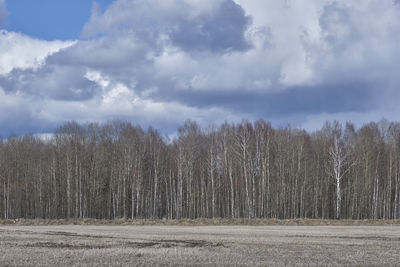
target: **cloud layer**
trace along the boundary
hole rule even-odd
[[[394,0],[328,1],[201,0],[117,0],[102,13],[94,4],[92,17],[83,27],[81,40],[69,42],[46,42],[4,30],[0,35],[0,124],[4,126],[1,133],[32,131],[46,131],[65,120],[92,121],[104,121],[117,118],[125,119],[145,125],[151,124],[169,133],[188,118],[197,119],[202,125],[247,119],[265,118],[278,125],[294,124],[311,130],[320,127],[324,119],[353,120],[360,123],[385,116],[389,119],[397,119],[400,112],[395,99],[399,96],[399,77],[396,71],[400,66],[400,56],[398,50],[400,27],[400,6]]]

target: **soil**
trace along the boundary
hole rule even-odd
[[[335,266],[339,265],[354,266],[400,266],[400,225],[364,226],[223,226],[152,226],[66,225],[57,226],[0,226],[0,262],[2,266],[28,265],[53,266],[130,266],[134,265],[145,266],[214,266],[219,265],[230,266],[234,265],[247,266]]]

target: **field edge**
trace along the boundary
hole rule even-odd
[[[294,226],[298,225],[311,226],[346,226],[379,225],[400,225],[400,219],[394,220],[384,220],[386,219],[373,220],[369,219],[365,220],[348,220],[312,219],[305,218],[291,219],[258,219],[260,218],[248,219],[241,218],[233,219],[226,219],[218,218],[210,219],[206,218],[190,219],[137,219],[133,220],[129,219],[116,219],[110,220],[86,218],[84,219],[24,219],[0,220],[0,225],[14,225],[27,226],[34,225],[38,226],[55,225],[167,225],[186,226],[227,225],[246,225],[250,226],[287,225]]]

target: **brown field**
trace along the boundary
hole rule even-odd
[[[380,225],[332,225],[314,226],[292,225],[213,225],[207,226],[183,225],[106,225],[52,225],[42,226],[0,225],[0,266],[16,265],[27,266],[37,265],[68,266],[78,265],[89,266],[131,265],[173,266],[192,265],[201,266],[241,265],[254,266],[314,266],[325,265],[382,266],[400,266],[400,224]]]

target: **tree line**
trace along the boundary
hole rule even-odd
[[[251,218],[290,218],[391,219],[400,217],[400,123],[384,121],[372,122],[357,129],[350,123],[327,122],[321,129],[312,133],[296,128],[289,127],[275,129],[267,122],[260,120],[253,123],[245,121],[239,124],[225,124],[201,129],[195,121],[188,121],[178,130],[176,138],[170,139],[151,127],[146,130],[127,122],[115,121],[103,124],[69,122],[61,126],[47,139],[31,135],[13,136],[0,140],[0,218],[8,219],[23,218],[95,218],[102,219],[125,218]]]

